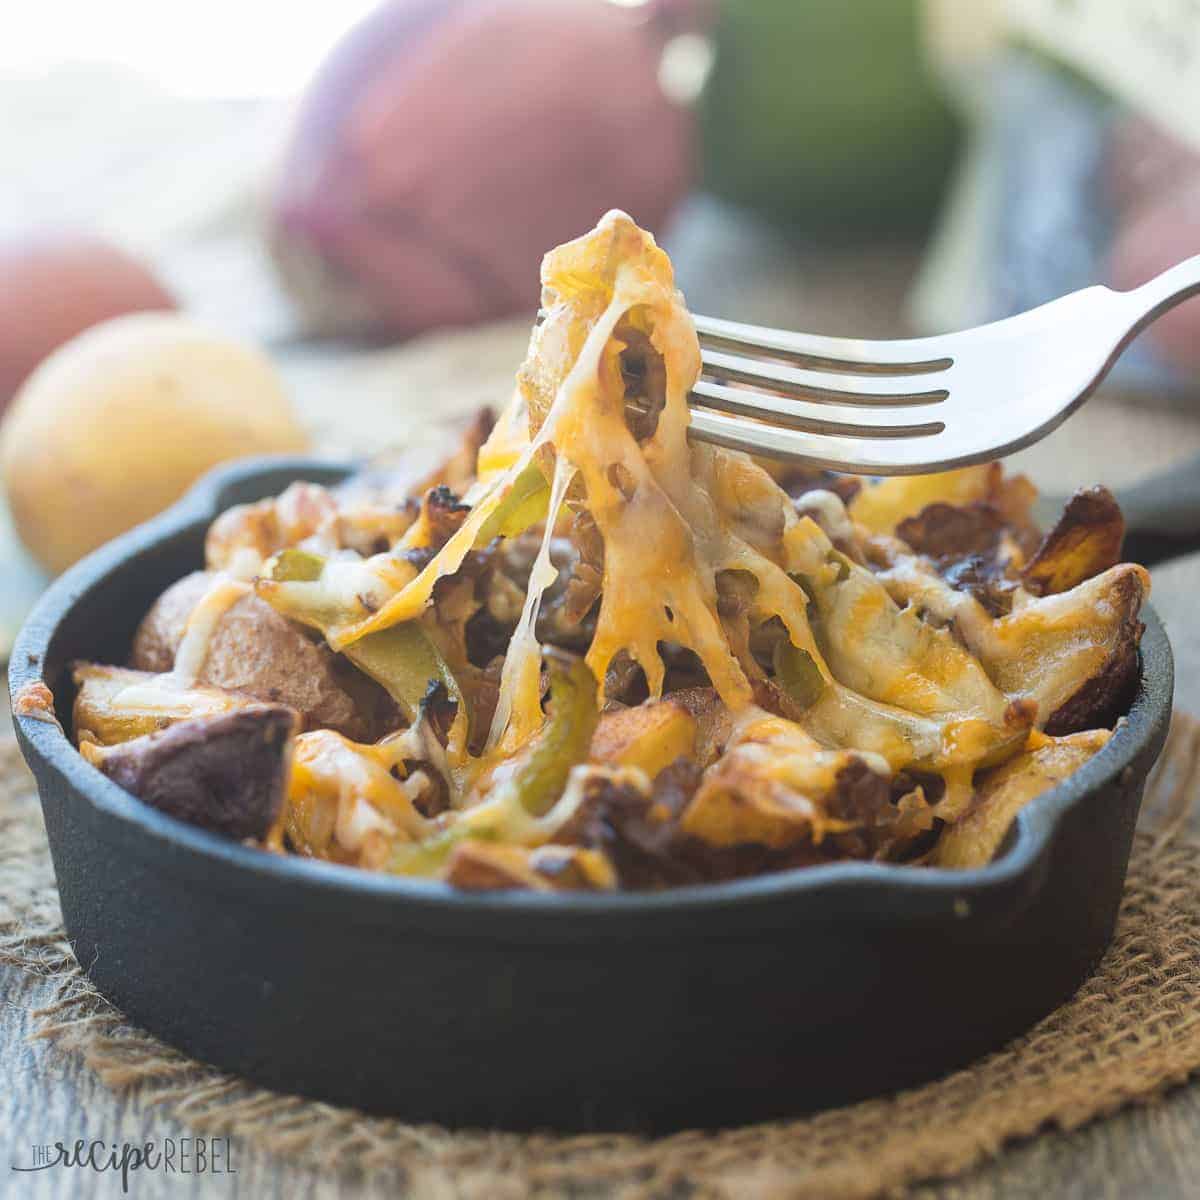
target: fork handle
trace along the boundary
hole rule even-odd
[[[1140,286],[1125,294],[1140,313],[1135,329],[1139,330],[1173,307],[1187,299],[1200,293],[1200,254],[1179,263]]]

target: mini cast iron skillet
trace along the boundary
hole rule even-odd
[[[179,822],[139,802],[86,763],[54,724],[18,717],[17,734],[39,786],[67,930],[76,956],[98,988],[133,1020],[184,1051],[269,1087],[415,1120],[514,1128],[663,1130],[740,1123],[838,1104],[925,1080],[999,1046],[1069,997],[1101,958],[1112,933],[1145,778],[1164,741],[1172,697],[1172,657],[1159,619],[1147,611],[1139,690],[1109,744],[1075,775],[1025,808],[1002,856],[985,868],[960,872],[851,863],[661,893],[604,895],[478,894],[257,851]],[[336,483],[346,470],[309,461],[259,460],[211,475],[174,509],[93,554],[50,587],[18,639],[9,672],[14,695],[33,680],[49,684],[68,730],[72,698],[66,665],[77,656],[121,663],[141,614],[169,583],[201,565],[205,529],[219,510],[276,493],[297,478]]]

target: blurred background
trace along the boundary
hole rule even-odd
[[[504,404],[536,310],[540,254],[622,206],[670,250],[689,306],[704,313],[834,334],[892,336],[948,330],[1004,316],[1092,282],[1129,288],[1200,248],[1200,8],[1186,0],[444,0],[342,0],[337,4],[45,0],[12,16],[0,45],[0,403],[8,408],[0,434],[6,499],[0,650],[50,573],[180,494],[210,463],[241,452],[308,447],[322,455],[360,455],[437,437],[480,403]],[[1126,487],[1165,469],[1200,471],[1200,299],[1162,320],[1127,353],[1098,399],[1016,464],[1055,495],[1098,480]],[[1194,558],[1155,574],[1161,609],[1181,604],[1200,578]]]

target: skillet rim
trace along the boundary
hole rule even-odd
[[[211,519],[235,500],[226,494],[262,476],[281,488],[287,481],[316,478],[331,484],[350,476],[359,464],[304,456],[265,456],[239,460],[211,471],[171,508],[88,555],[49,585],[31,612],[14,643],[8,672],[14,725],[29,764],[55,773],[72,796],[85,799],[97,816],[209,864],[324,896],[414,910],[415,915],[444,913],[500,921],[522,917],[574,926],[580,919],[622,922],[640,913],[700,914],[790,900],[839,905],[820,914],[826,921],[871,914],[888,920],[959,917],[964,896],[1011,907],[1015,892],[1032,893],[1041,882],[1060,823],[1073,810],[1131,769],[1159,736],[1171,711],[1174,660],[1164,627],[1149,602],[1140,615],[1146,626],[1141,644],[1137,692],[1106,746],[1068,779],[1032,800],[1016,817],[1017,833],[1002,856],[983,867],[964,870],[862,862],[830,863],[725,882],[681,886],[657,892],[574,893],[466,892],[437,881],[411,879],[288,855],[273,855],[187,824],[135,798],[85,761],[58,724],[15,713],[15,697],[28,684],[44,680],[45,658],[61,625],[93,588],[135,558]]]

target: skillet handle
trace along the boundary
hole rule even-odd
[[[1200,550],[1200,454],[1189,461],[1118,492],[1117,496],[1126,520],[1126,535],[1122,558],[1151,566]]]

